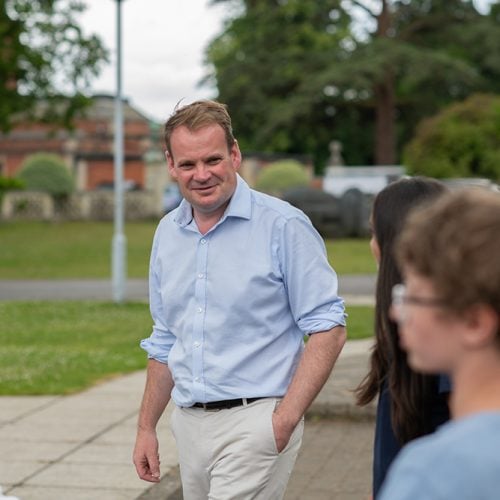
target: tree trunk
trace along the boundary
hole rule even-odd
[[[396,158],[395,114],[395,97],[394,78],[390,68],[386,68],[385,73],[381,81],[377,82],[374,87],[374,95],[376,103],[375,150],[375,163],[378,165],[394,165]],[[382,0],[382,6],[381,11],[377,19],[377,37],[390,37],[391,19],[388,0]]]
[[[375,146],[375,163],[378,165],[391,165],[395,164],[396,158],[395,118],[395,108],[394,81],[390,71],[387,71],[384,81],[376,85],[374,89],[376,104]]]

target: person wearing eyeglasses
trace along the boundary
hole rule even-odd
[[[394,241],[401,230],[405,219],[411,210],[427,203],[444,192],[445,186],[436,180],[420,177],[401,179],[385,187],[375,198],[371,218],[372,236],[370,246],[378,267],[375,316],[375,344],[372,352],[370,370],[356,391],[358,404],[365,405],[378,397],[373,454],[373,497],[377,498],[378,493],[390,465],[404,444],[415,438],[432,432],[449,418],[447,399],[450,388],[448,378],[416,374],[408,365],[405,352],[400,348],[397,323],[390,318],[391,292],[393,286],[401,281],[401,275],[395,261],[393,250]]]
[[[472,500],[492,500],[500,498],[500,194],[478,188],[448,193],[430,206],[410,216],[396,247],[396,254],[405,283],[394,288],[392,314],[399,326],[401,344],[407,353],[408,362],[413,369],[426,374],[444,372],[450,375],[453,387],[450,402],[452,420],[431,435],[414,441],[401,451],[390,470],[381,492],[380,500],[431,500],[435,499]]]

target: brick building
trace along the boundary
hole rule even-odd
[[[77,190],[82,191],[111,186],[114,178],[114,97],[109,95],[97,95],[92,98],[92,103],[75,122],[73,130],[55,129],[48,125],[33,123],[20,124],[8,134],[0,134],[0,175],[7,177],[15,176],[26,157],[34,153],[43,152],[55,153],[63,157],[74,176]],[[123,110],[124,122],[124,179],[128,187],[146,188],[148,183],[147,160],[153,150],[159,151],[159,141],[157,137],[157,127],[147,118],[124,100]]]

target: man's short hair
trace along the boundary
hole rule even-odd
[[[407,220],[404,228],[396,244],[396,259],[403,270],[408,267],[431,281],[438,295],[454,313],[461,313],[474,304],[487,304],[500,314],[500,194],[480,188],[469,188],[446,193],[428,206],[412,213]]]
[[[212,100],[200,100],[181,107],[177,105],[173,113],[164,125],[164,138],[166,147],[169,154],[172,155],[171,146],[171,136],[174,130],[181,126],[186,126],[189,130],[194,131],[207,126],[215,124],[220,125],[224,131],[229,151],[235,142],[232,129],[231,119],[226,105]]]

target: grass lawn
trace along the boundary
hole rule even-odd
[[[128,303],[124,305],[96,302],[43,302],[0,302],[0,395],[30,395],[67,394],[85,389],[100,380],[144,368],[146,364],[146,354],[138,346],[139,341],[150,334],[152,324],[147,303]],[[372,335],[373,307],[348,307],[349,339],[364,338]]]
[[[346,274],[376,274],[377,270],[375,261],[370,251],[368,239],[344,239],[334,240],[330,239],[325,241],[327,251],[330,263],[339,275]]]
[[[43,394],[66,394],[83,389],[102,379],[118,374],[122,374],[143,368],[146,362],[145,353],[138,346],[139,341],[150,334],[152,324],[146,303],[130,303],[122,307],[111,303],[89,302],[45,302],[0,302],[0,345],[0,395]]]
[[[43,279],[84,278],[109,278],[111,271],[111,244],[113,233],[113,224],[109,222],[64,222],[58,223],[46,222],[19,222],[9,223],[1,222],[0,227],[0,279]],[[339,274],[369,274],[377,271],[366,239],[340,239],[335,241],[327,240],[326,244],[330,262]],[[131,278],[146,278],[147,274],[151,244],[157,221],[148,222],[131,222],[126,224],[125,231],[127,239],[127,275]]]
[[[16,222],[14,223],[0,223],[0,279],[49,279],[72,278],[108,278],[111,272],[111,247],[114,225],[110,222],[64,222],[60,223],[42,222]],[[126,228],[128,267],[128,276],[133,278],[146,277],[148,267],[151,244],[156,224],[152,223],[128,223]]]
[[[349,340],[364,339],[373,336],[374,330],[374,307],[370,306],[347,306],[346,309],[348,315],[347,322],[347,335]]]

